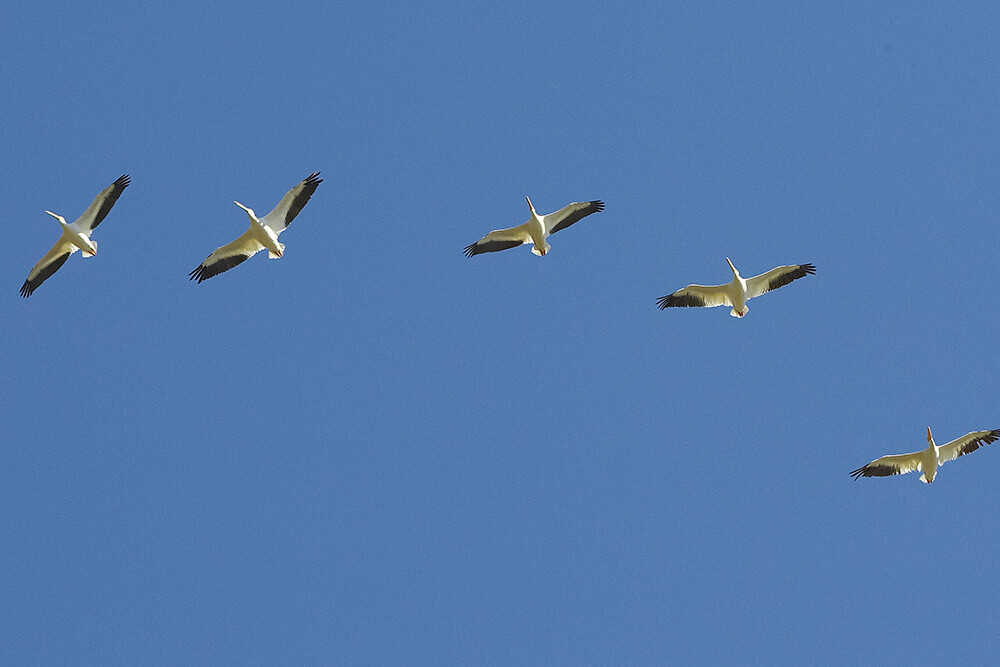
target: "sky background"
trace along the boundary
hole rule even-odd
[[[996,3],[656,3],[514,2],[176,4],[13,3],[0,21],[6,257],[0,274],[1,436],[0,663],[14,665],[555,665],[992,663],[1000,649],[997,501],[1000,454],[994,446],[945,466],[932,486],[907,477],[853,481],[849,471],[881,455],[922,449],[928,424],[941,443],[972,430],[999,427],[996,282],[1000,188],[1000,52]],[[185,274],[248,225],[234,198],[264,213],[313,169],[326,179],[287,233],[282,261],[259,256],[199,286]],[[743,321],[720,309],[657,311],[655,299],[689,283],[727,282],[726,255],[748,276],[781,264],[813,262],[819,273],[752,302]],[[25,275],[59,235],[43,208],[74,218],[122,172],[134,179],[98,231],[99,256],[74,256],[27,301],[17,295]],[[527,220],[526,193],[543,213],[577,200],[604,199],[608,209],[551,238],[552,252],[541,260],[524,248],[467,259],[461,249],[488,231]]]

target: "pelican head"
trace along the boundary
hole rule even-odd
[[[927,430],[927,439],[929,444],[935,444],[933,438],[931,430],[931,429],[928,425]]]
[[[255,212],[250,208],[237,201],[232,202],[237,206],[244,210],[248,215],[252,222],[254,222],[258,224],[262,224],[255,214]]]
[[[726,262],[728,263],[729,267],[734,275],[737,279],[741,277],[738,271],[731,261],[730,258],[726,257]]]
[[[530,199],[526,194],[525,198],[531,212],[532,216],[537,218],[538,216],[532,203]]]
[[[66,221],[64,217],[50,211],[46,210],[43,212],[55,219],[59,222],[61,226],[66,226]]]

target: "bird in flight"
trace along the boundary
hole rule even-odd
[[[733,274],[732,282],[726,284],[709,286],[692,284],[659,298],[656,303],[661,310],[672,307],[706,307],[727,306],[732,308],[730,316],[741,318],[748,313],[749,309],[746,303],[749,299],[754,298],[788,284],[793,281],[816,272],[815,266],[811,264],[789,265],[779,266],[759,275],[749,278],[743,278],[728,256],[726,260]]]
[[[551,247],[546,239],[551,235],[572,225],[587,216],[604,210],[605,206],[602,201],[573,202],[550,214],[538,215],[529,197],[525,196],[530,212],[530,220],[520,225],[505,229],[493,230],[479,240],[465,247],[464,253],[468,257],[490,252],[497,252],[529,243],[534,244],[530,251],[537,256],[545,256]]]
[[[97,243],[89,237],[97,227],[105,218],[123,191],[130,183],[130,177],[125,173],[99,193],[83,214],[72,223],[67,224],[64,217],[47,210],[43,212],[54,218],[61,226],[61,236],[53,247],[34,265],[20,289],[21,296],[27,298],[46,280],[50,277],[66,262],[70,255],[80,250],[84,259],[97,255]]]
[[[233,241],[216,249],[197,267],[189,273],[189,278],[199,283],[228,270],[238,265],[262,250],[267,249],[269,259],[276,259],[283,256],[285,245],[278,241],[278,237],[292,222],[309,200],[323,179],[319,178],[319,172],[313,172],[286,193],[271,212],[259,219],[252,209],[234,200],[234,204],[244,210],[250,219],[250,226],[243,234]]]
[[[993,442],[1000,438],[1000,429],[986,430],[971,432],[941,446],[936,445],[929,425],[927,431],[928,448],[920,451],[903,454],[883,456],[851,472],[851,476],[855,479],[862,477],[881,477],[908,473],[915,471],[921,472],[920,481],[928,484],[934,481],[938,469],[942,464],[956,459],[961,456],[974,452],[982,446]]]

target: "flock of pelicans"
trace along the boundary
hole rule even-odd
[[[237,266],[265,248],[271,260],[282,257],[285,246],[277,240],[304,207],[323,180],[314,172],[290,189],[267,215],[259,218],[252,209],[239,202],[233,203],[246,212],[250,220],[249,228],[233,241],[218,248],[188,275],[199,283]],[[743,278],[730,259],[725,258],[734,277],[728,284],[707,286],[692,284],[659,298],[656,303],[661,310],[671,307],[731,307],[730,316],[742,318],[750,311],[745,302],[817,271],[812,264],[783,265],[751,278]],[[129,175],[122,175],[100,193],[79,218],[69,224],[61,215],[45,210],[61,225],[61,236],[55,244],[32,268],[20,290],[21,296],[28,297],[63,265],[72,254],[79,250],[85,259],[97,255],[97,242],[90,238],[131,181]],[[551,248],[547,237],[569,227],[585,217],[604,210],[603,201],[573,202],[553,213],[538,215],[530,199],[526,196],[531,218],[521,225],[492,231],[465,248],[466,257],[500,251],[531,243],[531,253],[544,257]],[[927,432],[928,447],[922,451],[881,457],[851,472],[853,478],[903,474],[915,471],[921,472],[920,481],[930,483],[934,481],[939,466],[1000,439],[1000,429],[974,431],[940,446],[936,445],[929,426]]]

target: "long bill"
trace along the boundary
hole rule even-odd
[[[50,211],[46,210],[43,212],[52,217],[56,220],[63,226],[67,224],[64,217]]]
[[[727,257],[725,258],[731,270],[734,275],[734,277],[740,277],[740,275],[738,271],[731,261],[730,258]]]
[[[260,223],[254,211],[250,208],[237,201],[232,202],[245,211],[253,222]]]
[[[933,437],[932,434],[931,429],[928,425],[927,430],[927,439],[929,443],[934,443]]]

